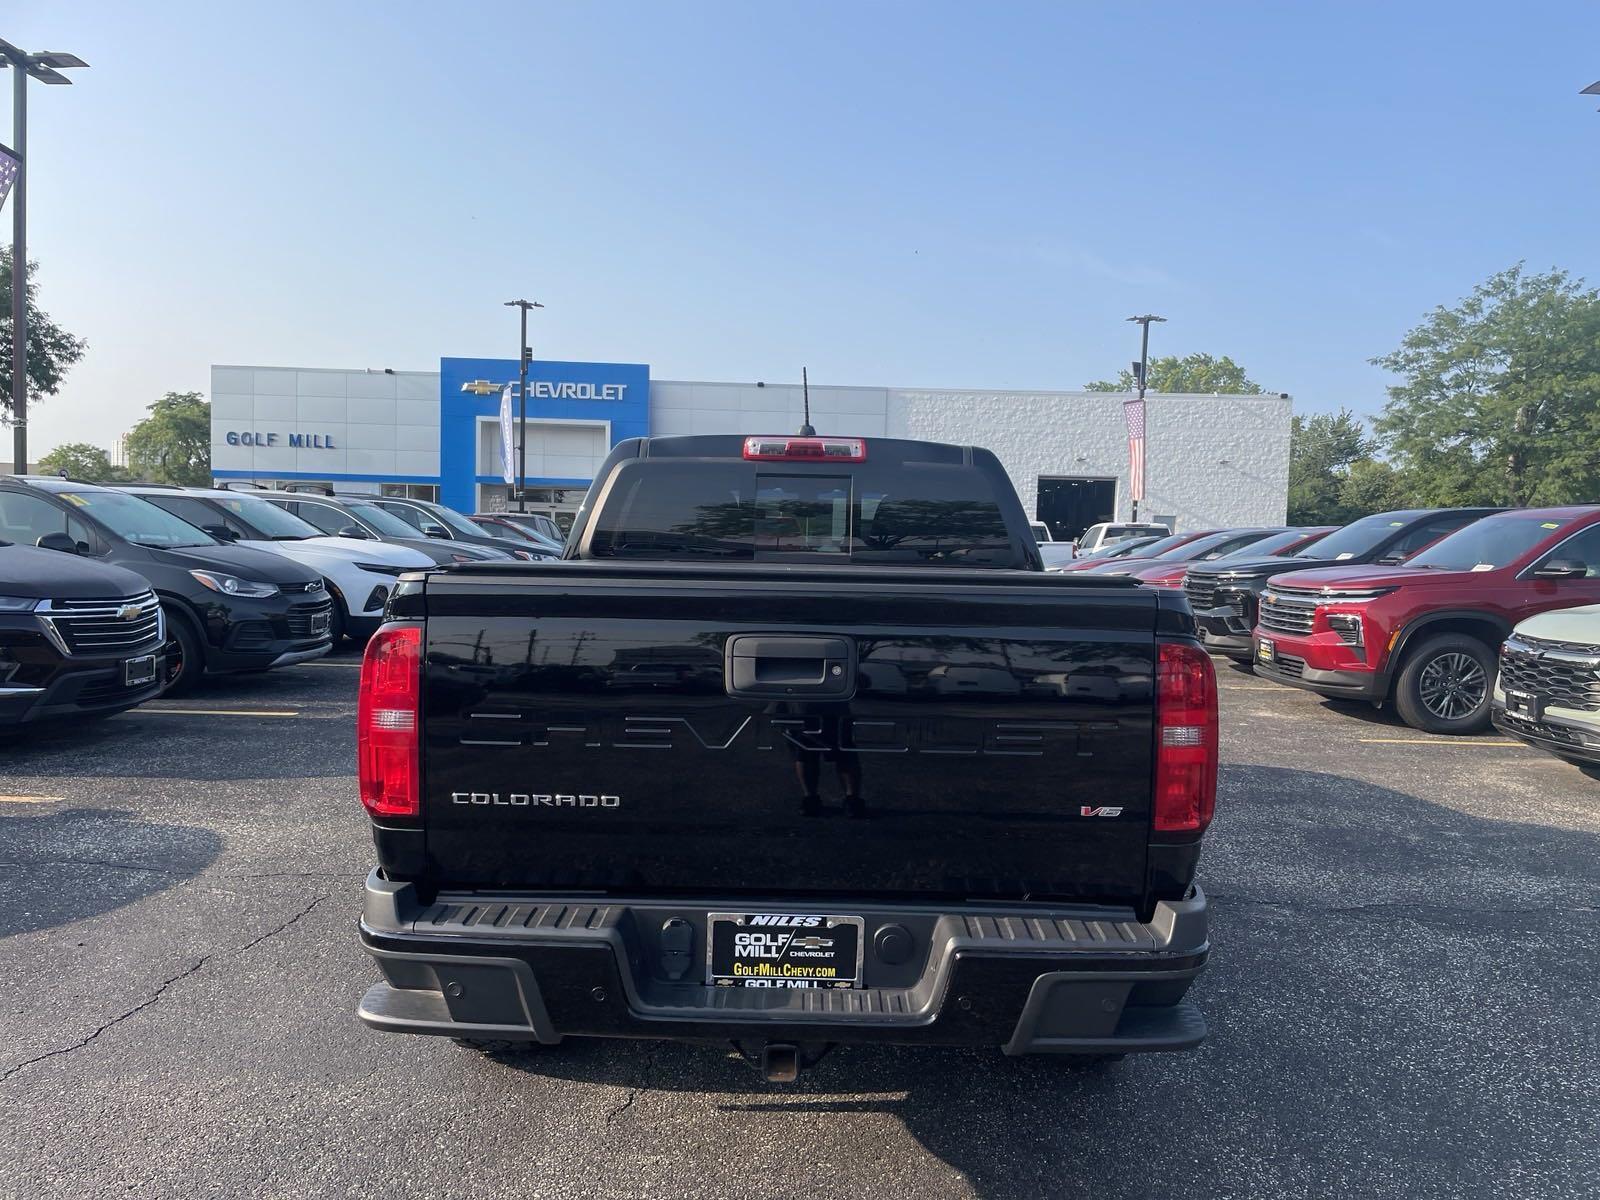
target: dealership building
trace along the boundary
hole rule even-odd
[[[435,499],[464,512],[499,510],[515,503],[501,466],[500,392],[518,377],[515,359],[443,358],[438,372],[218,365],[211,367],[212,467],[218,483],[323,484],[340,491],[400,494]],[[1029,513],[1068,538],[1095,521],[1130,518],[1129,451],[1120,393],[984,390],[815,385],[810,388],[811,422],[822,435],[923,439],[989,447],[1004,464]],[[528,507],[558,515],[573,512],[610,447],[625,439],[644,435],[787,433],[800,428],[803,390],[795,383],[654,380],[644,364],[537,361],[530,366],[526,438]],[[1151,395],[1147,398],[1145,494],[1140,519],[1170,521],[1176,529],[1281,524],[1285,521],[1291,405],[1288,395]]]

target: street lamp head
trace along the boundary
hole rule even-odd
[[[41,52],[33,56],[34,61],[48,67],[61,69],[80,68],[86,68],[89,64],[77,56],[64,52]]]
[[[1145,325],[1152,323],[1165,323],[1167,318],[1151,314],[1126,317],[1127,322],[1138,323]]]
[[[520,299],[504,302],[502,306],[511,307],[518,307],[524,309],[545,307],[542,303]]]

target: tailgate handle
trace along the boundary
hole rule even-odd
[[[728,695],[758,698],[802,698],[844,700],[854,696],[856,679],[854,643],[850,638],[778,635],[741,635],[728,638],[725,651],[725,685]]]

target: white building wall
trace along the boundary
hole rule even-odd
[[[1286,516],[1290,399],[1278,396],[1147,395],[1146,440],[1146,494],[1140,516],[1173,515],[1179,529],[1282,524]],[[888,436],[977,444],[994,451],[1006,467],[1029,515],[1036,514],[1037,482],[1041,476],[1117,479],[1117,519],[1129,519],[1128,450],[1122,393],[1019,393],[896,389],[892,394]]]
[[[1121,392],[1008,392],[820,386],[810,388],[812,423],[824,435],[908,438],[985,446],[1003,462],[1030,516],[1035,515],[1039,477],[1116,478],[1118,518],[1129,519],[1128,450]],[[1187,396],[1147,395],[1146,495],[1140,516],[1173,515],[1180,529],[1282,524],[1286,517],[1290,400],[1279,396]],[[652,380],[651,425],[653,434],[784,433],[799,429],[804,408],[799,385],[716,384]]]
[[[217,471],[296,472],[326,475],[373,475],[387,479],[415,476],[433,477],[439,475],[440,379],[438,372],[398,372],[276,368],[218,365],[211,370],[212,436],[212,468]],[[288,446],[290,433],[314,433],[331,437],[332,448],[300,448]],[[226,434],[242,432],[277,435],[277,445],[229,445]]]

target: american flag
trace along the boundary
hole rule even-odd
[[[1138,501],[1144,500],[1145,476],[1145,401],[1139,397],[1124,402],[1124,413],[1129,441],[1130,467],[1129,485],[1131,500]]]
[[[0,146],[0,207],[3,207],[21,167],[21,160],[6,148]]]

